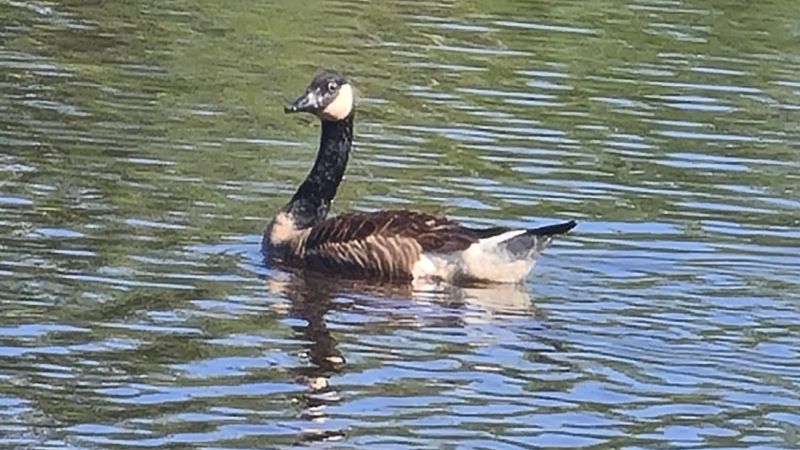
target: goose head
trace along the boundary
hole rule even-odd
[[[314,78],[301,96],[284,107],[284,113],[308,112],[314,114],[322,120],[336,122],[345,120],[351,115],[354,109],[354,93],[351,84],[342,76],[335,72],[327,71],[321,73]]]

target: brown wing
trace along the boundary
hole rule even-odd
[[[312,227],[305,242],[304,260],[311,268],[378,276],[386,278],[410,278],[412,269],[422,252],[451,252],[465,249],[479,240],[476,233],[445,217],[404,210],[393,210],[368,213],[347,213],[326,220]]]

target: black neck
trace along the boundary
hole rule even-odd
[[[343,177],[348,160],[353,138],[353,123],[354,115],[352,112],[345,120],[335,122],[323,120],[320,144],[315,164],[305,180],[300,186],[285,209],[291,214],[296,226],[300,228],[308,227],[325,218],[330,208],[331,202]]]

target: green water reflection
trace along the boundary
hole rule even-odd
[[[326,440],[342,447],[407,446],[425,448],[456,447],[797,447],[798,391],[800,168],[800,29],[794,2],[552,1],[379,2],[0,2],[0,447],[92,447],[234,448],[288,446]],[[473,224],[528,225],[576,217],[582,225],[548,252],[528,284],[519,288],[451,289],[421,292],[300,277],[266,268],[258,251],[261,228],[305,175],[314,156],[318,130],[313,119],[284,116],[280,107],[321,68],[334,68],[349,75],[360,90],[356,150],[333,210],[405,207],[451,214]]]

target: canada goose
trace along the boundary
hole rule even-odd
[[[349,212],[330,218],[326,217],[343,176],[352,144],[355,109],[353,86],[338,73],[327,71],[316,76],[302,95],[284,108],[285,113],[308,112],[318,117],[322,124],[320,145],[314,166],[287,205],[279,211],[265,231],[262,248],[270,259],[288,266],[336,273],[352,277],[374,277],[394,281],[401,280],[428,279],[455,282],[519,282],[530,272],[541,251],[550,244],[554,235],[566,233],[577,225],[575,220],[533,229],[512,229],[500,227],[485,229],[472,229],[446,217],[407,210],[390,210],[371,212]]]

